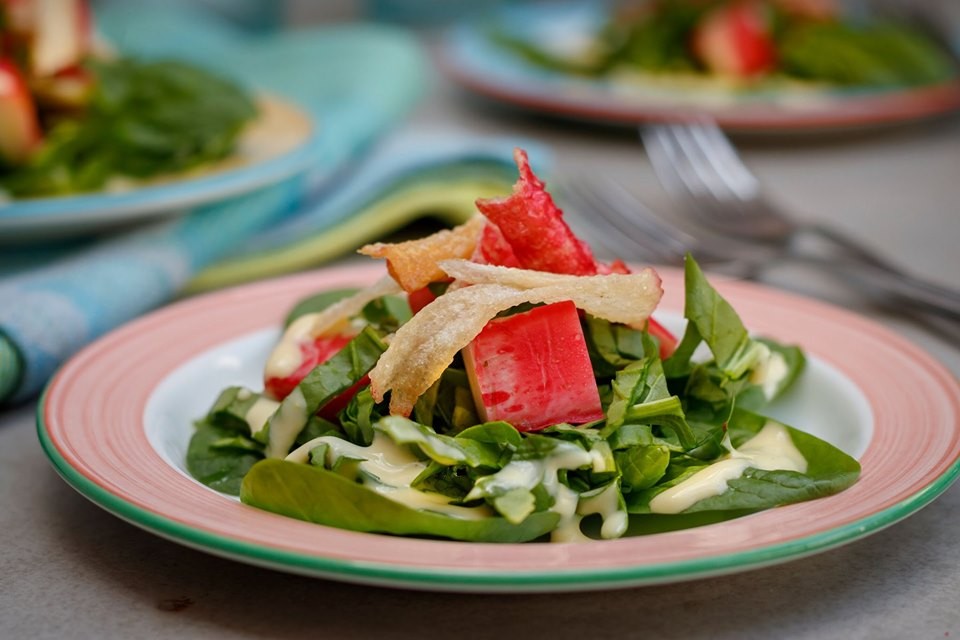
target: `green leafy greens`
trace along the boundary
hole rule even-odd
[[[233,153],[241,131],[256,115],[256,106],[247,91],[227,79],[185,63],[170,61],[143,61],[127,58],[88,62],[95,89],[90,103],[80,112],[62,115],[51,125],[41,148],[25,165],[0,171],[0,188],[17,197],[61,195],[103,189],[113,177],[144,179],[182,172],[225,158]]]
[[[708,281],[690,256],[685,268],[685,333],[673,355],[663,362],[657,341],[646,332],[584,315],[581,323],[604,409],[604,419],[584,425],[555,424],[535,433],[522,433],[506,422],[480,422],[462,363],[455,361],[417,403],[411,418],[387,415],[386,403],[376,404],[368,386],[355,391],[333,423],[313,415],[316,410],[360,381],[386,347],[379,332],[393,330],[409,318],[405,305],[387,297],[370,304],[353,320],[365,326],[350,343],[307,375],[261,428],[255,431],[246,418],[259,396],[249,390],[228,387],[198,424],[188,452],[188,469],[197,479],[218,490],[239,495],[244,503],[308,521],[360,531],[492,542],[607,538],[697,526],[841,491],[857,480],[860,464],[830,444],[760,414],[761,410],[789,388],[806,364],[799,348],[751,335],[733,308]],[[719,464],[736,469],[719,488],[671,510],[656,506],[671,490]],[[757,442],[774,437],[786,442],[774,456],[799,457],[801,463],[762,462]],[[299,304],[291,317],[325,308],[343,293],[319,294]]]
[[[957,71],[947,52],[922,30],[911,25],[876,19],[872,20],[835,17],[812,18],[789,10],[774,1],[763,5],[764,15],[769,16],[770,35],[776,52],[776,66],[764,79],[790,78],[847,87],[883,87],[934,84],[956,76]],[[601,77],[623,69],[663,75],[678,74],[706,76],[710,73],[691,45],[696,30],[715,9],[731,3],[723,0],[673,0],[651,3],[642,11],[625,11],[612,16],[595,33],[590,47],[575,56],[553,53],[554,48],[535,41],[504,24],[490,31],[492,41],[534,66],[575,76]]]

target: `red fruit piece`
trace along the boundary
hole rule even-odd
[[[609,265],[597,262],[597,272],[604,275],[609,274],[630,274],[631,272],[628,266],[620,259],[616,259],[609,264]]]
[[[265,377],[264,386],[266,394],[270,397],[279,401],[286,397],[313,368],[329,359],[350,342],[351,337],[342,335],[319,337],[299,343],[301,358],[300,364],[292,374],[282,377]],[[361,388],[369,384],[368,378],[364,377],[361,381],[322,407],[318,413],[322,417],[331,420],[335,420],[339,412]]]
[[[676,348],[678,341],[676,337],[667,329],[660,324],[651,316],[647,321],[647,330],[651,336],[657,338],[659,345],[659,355],[661,359],[665,359],[672,355]]]
[[[559,302],[489,322],[483,330],[463,351],[467,371],[477,406],[484,420],[505,420],[521,431],[530,431],[561,423],[581,424],[601,419],[603,415],[600,399],[576,307],[572,302]]]
[[[265,390],[273,399],[280,400],[286,397],[313,368],[330,358],[350,341],[349,337],[341,335],[334,336],[323,336],[298,342],[301,357],[300,364],[291,374],[283,377],[265,377]]]
[[[769,10],[758,1],[744,0],[722,5],[705,16],[694,31],[691,44],[694,54],[705,67],[713,73],[735,77],[747,77],[759,75],[772,70],[776,63],[776,50],[771,31]]]
[[[563,219],[562,211],[557,207],[542,181],[532,172],[526,152],[519,148],[514,150],[514,158],[518,166],[520,176],[509,197],[478,199],[476,203],[478,210],[497,226],[512,249],[521,267],[534,270],[573,275],[593,275],[597,273],[597,267],[591,251],[585,243],[576,237]]]
[[[408,303],[413,314],[418,313],[423,308],[435,300],[437,296],[431,288],[436,283],[431,284],[415,290],[408,294]],[[437,281],[437,284],[451,283],[454,279],[448,278],[441,281]]]
[[[13,165],[23,163],[40,143],[41,135],[35,106],[23,77],[13,63],[7,60],[0,60],[0,162]]]
[[[482,231],[471,260],[476,263],[510,267],[520,267],[521,265],[513,249],[498,226],[491,221],[487,221]]]

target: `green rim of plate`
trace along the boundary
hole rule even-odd
[[[104,489],[71,466],[50,439],[43,417],[47,394],[45,390],[37,406],[37,426],[40,443],[55,469],[80,494],[115,515],[137,526],[187,546],[248,563],[291,572],[359,583],[443,591],[582,591],[682,581],[763,567],[828,550],[878,531],[903,519],[927,505],[947,490],[960,474],[960,459],[956,460],[935,480],[899,503],[861,519],[817,534],[749,551],[718,555],[695,560],[651,565],[636,565],[607,569],[528,571],[497,573],[473,570],[397,567],[383,564],[328,558],[285,551],[206,532],[136,505]]]

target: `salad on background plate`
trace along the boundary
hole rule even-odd
[[[388,275],[366,289],[323,291],[298,303],[288,314],[284,333],[264,364],[263,388],[227,387],[199,420],[186,453],[186,468],[194,478],[249,505],[307,521],[351,530],[482,542],[581,541],[687,528],[838,493],[857,481],[860,463],[833,445],[763,414],[764,408],[802,376],[806,358],[798,347],[751,335],[729,303],[709,283],[691,256],[684,271],[686,331],[678,338],[653,318],[663,290],[656,270],[597,261],[586,243],[574,236],[521,150],[516,151],[520,178],[510,196],[478,200],[478,215],[463,225],[418,240],[365,246],[361,253],[386,260]]]
[[[885,88],[942,83],[956,76],[957,70],[949,55],[928,36],[912,27],[888,20],[845,18],[833,0],[655,0],[615,5],[607,22],[585,41],[532,43],[502,32],[496,36],[503,45],[536,64],[577,75],[629,78],[630,73],[660,77],[666,81],[714,81],[732,91],[769,88],[785,81],[856,89]]]
[[[450,33],[444,67],[460,84],[489,98],[544,112],[586,120],[632,124],[649,120],[709,116],[729,128],[754,131],[809,130],[894,123],[948,112],[960,106],[960,74],[951,53],[919,27],[873,16],[844,14],[839,3],[828,0],[654,0],[633,2],[591,3],[578,2],[510,7],[493,16],[486,25],[464,25]]]
[[[142,59],[117,52],[95,35],[92,11],[86,0],[5,0],[0,5],[0,228],[12,234],[26,233],[57,234],[57,227],[89,229],[147,214],[168,213],[246,191],[289,176],[306,166],[308,144],[314,134],[311,118],[299,108],[273,95],[256,95],[227,76],[175,59]]]

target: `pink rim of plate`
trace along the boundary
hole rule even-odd
[[[93,502],[138,526],[191,547],[253,564],[347,581],[438,590],[505,591],[583,590],[675,581],[745,570],[805,556],[849,542],[903,519],[941,494],[960,473],[960,383],[941,365],[918,348],[878,324],[835,307],[747,282],[721,281],[716,284],[753,331],[796,343],[841,372],[864,393],[875,419],[873,437],[861,458],[862,478],[844,493],[718,524],[667,533],[582,544],[483,544],[404,538],[347,531],[307,523],[251,508],[198,485],[167,464],[148,442],[143,425],[144,409],[155,387],[174,370],[207,349],[278,324],[294,301],[318,290],[373,282],[383,271],[377,265],[324,270],[235,288],[180,302],[126,325],[86,348],[62,368],[49,385],[38,411],[39,436],[49,457],[65,480]],[[660,308],[680,313],[683,302],[682,273],[662,268],[665,295]]]
[[[823,104],[802,108],[785,108],[763,103],[714,108],[679,105],[659,105],[638,100],[631,101],[621,96],[606,95],[601,88],[594,94],[565,95],[535,80],[525,85],[502,82],[468,66],[459,66],[455,60],[441,58],[439,62],[442,70],[455,82],[472,92],[495,101],[532,111],[590,122],[629,125],[653,122],[682,122],[710,117],[725,129],[746,133],[792,133],[865,128],[895,125],[944,115],[960,109],[960,80],[952,80],[934,85],[890,90],[830,95]]]

